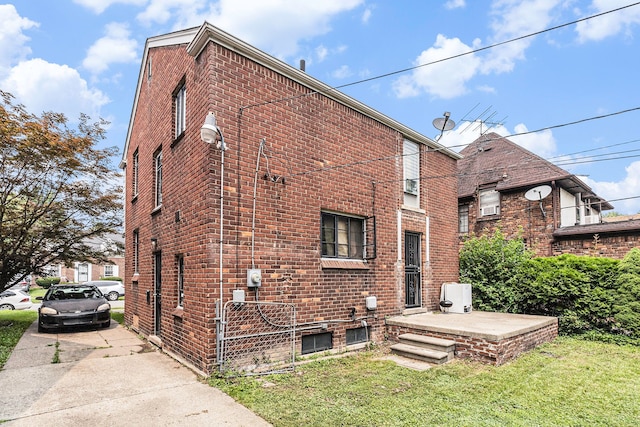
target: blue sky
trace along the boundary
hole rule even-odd
[[[14,94],[31,112],[56,111],[75,121],[81,112],[111,121],[105,145],[123,148],[145,41],[149,37],[209,22],[292,65],[305,58],[307,73],[334,87],[360,82],[343,88],[343,92],[430,137],[440,136],[431,122],[448,110],[457,126],[438,141],[459,150],[488,128],[505,136],[526,133],[510,139],[580,176],[601,196],[611,201],[618,213],[640,213],[640,4],[632,0],[498,0],[488,1],[454,0],[219,0],[65,0],[47,1],[19,0],[0,4],[0,89]],[[488,49],[482,48],[538,32],[542,33]],[[463,53],[460,57],[416,68],[420,65]],[[627,5],[634,5],[616,12],[604,13]],[[482,126],[473,120],[488,122]],[[581,20],[602,13],[599,17]]]

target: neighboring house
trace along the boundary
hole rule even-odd
[[[640,220],[612,222],[602,222],[602,211],[614,209],[612,205],[594,193],[592,189],[576,176],[495,133],[489,133],[480,137],[461,151],[463,158],[458,163],[459,232],[462,238],[472,233],[477,235],[485,230],[492,231],[499,227],[507,237],[522,236],[529,247],[539,256],[548,256],[566,253],[622,258],[630,248],[638,246],[640,241]]]
[[[63,265],[51,265],[46,268],[46,272],[41,276],[60,277],[62,282],[80,283],[92,280],[97,280],[101,278],[119,276],[124,273],[125,264],[123,247],[124,245],[124,237],[120,234],[112,234],[99,238],[92,238],[87,241],[88,244],[96,248],[100,248],[106,254],[110,263],[100,264],[96,264],[85,262],[75,262],[70,268]]]
[[[211,372],[229,334],[216,331],[233,326],[229,317],[259,301],[260,319],[242,326],[246,334],[262,331],[260,322],[276,325],[263,312],[269,303],[290,304],[294,309],[296,354],[344,348],[351,344],[384,340],[385,316],[438,308],[441,284],[458,280],[456,160],[461,156],[396,121],[207,23],[200,27],[149,38],[145,46],[122,163],[126,178],[125,215],[126,264],[124,278],[127,295],[125,322],[154,343],[201,372]],[[206,126],[224,136],[224,142],[208,144],[201,139],[201,129],[209,111],[215,114],[217,122]]]

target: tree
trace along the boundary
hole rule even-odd
[[[46,112],[39,116],[27,112],[24,106],[16,103],[12,95],[0,90],[1,101],[0,108],[0,290],[4,290],[31,274],[41,274],[46,265],[59,264],[71,266],[73,262],[106,262],[105,253],[89,244],[88,239],[119,232],[122,225],[122,202],[121,175],[111,161],[118,152],[117,147],[98,149],[97,145],[105,136],[104,128],[108,123],[103,120],[91,124],[87,115],[81,114],[77,129],[70,128],[63,113]]]

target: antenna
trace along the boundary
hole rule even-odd
[[[552,190],[551,186],[547,185],[541,185],[530,189],[526,192],[525,192],[524,196],[527,200],[532,201],[539,201],[540,207],[543,217],[547,218],[546,217],[546,213],[543,207],[542,200],[548,196]]]
[[[479,105],[478,103],[460,120],[468,123],[467,126],[459,133],[463,133],[476,124],[473,131],[480,130],[480,136],[487,132],[489,130],[489,126],[484,129],[484,124],[488,125],[492,126],[504,125],[504,121],[506,120],[507,116],[506,116],[501,120],[497,122],[491,121],[498,112],[490,112],[492,106],[489,106],[472,120],[466,119],[466,117],[472,113]]]
[[[435,139],[439,140],[442,136],[445,130],[448,131],[455,127],[455,122],[450,119],[450,112],[444,112],[444,117],[440,117],[436,118],[432,121],[433,125],[436,129],[440,130],[440,135]]]

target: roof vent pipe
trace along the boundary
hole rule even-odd
[[[300,62],[300,70],[304,72],[306,72],[306,61],[303,59],[301,59]]]

